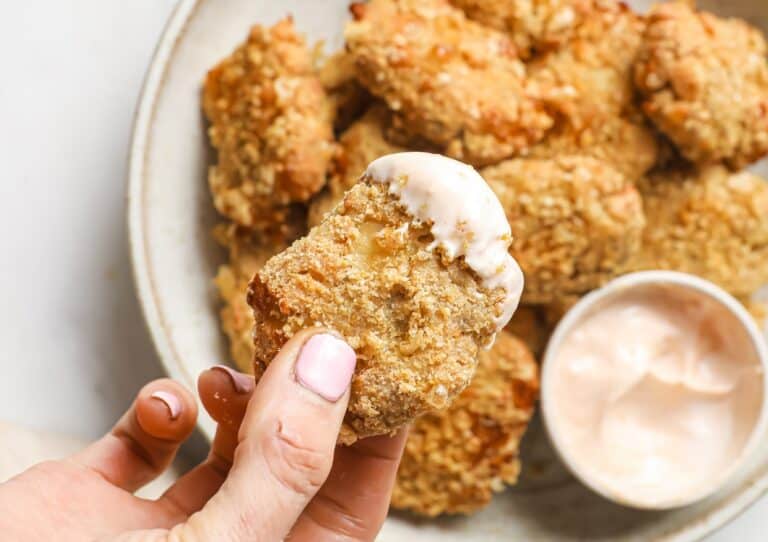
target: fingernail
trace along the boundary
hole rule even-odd
[[[237,393],[244,394],[253,390],[254,386],[254,379],[244,374],[240,373],[225,365],[215,365],[210,369],[220,371],[225,373],[229,376],[234,388]]]
[[[344,341],[332,335],[324,333],[312,336],[303,346],[295,366],[295,372],[298,382],[305,388],[319,395],[328,401],[335,402],[343,395],[350,384],[356,362],[356,355],[353,349]]]
[[[152,393],[150,397],[159,400],[165,404],[168,409],[170,415],[170,419],[174,420],[178,419],[182,411],[182,402],[173,394],[165,391],[159,390]]]

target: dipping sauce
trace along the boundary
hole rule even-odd
[[[677,284],[641,283],[606,295],[565,329],[555,351],[547,355],[545,371],[550,374],[545,416],[551,433],[561,454],[577,475],[597,490],[617,502],[645,508],[667,508],[686,504],[713,492],[738,463],[761,416],[764,389],[762,365],[755,342],[740,319],[721,302],[703,292]]]

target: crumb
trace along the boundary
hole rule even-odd
[[[621,268],[638,249],[645,222],[640,195],[635,187],[612,167],[593,158],[580,156],[563,156],[553,160],[515,159],[484,169],[481,173],[495,191],[505,209],[514,238],[510,252],[520,265],[525,276],[524,303],[545,303],[566,295],[579,294],[599,286],[620,272]]]
[[[371,93],[383,99],[394,113],[401,117],[400,125],[412,131],[413,135],[432,142],[445,154],[478,166],[496,162],[526,149],[542,138],[553,123],[541,102],[527,83],[525,66],[516,56],[514,46],[504,34],[466,19],[462,11],[450,5],[447,0],[373,0],[359,6],[357,18],[348,25],[345,33],[348,48],[355,59],[358,78]]]
[[[628,263],[629,270],[656,269],[675,270],[694,274],[716,283],[737,297],[750,295],[768,282],[768,181],[747,172],[732,174],[724,166],[706,166],[699,170],[687,169],[660,172],[649,177],[641,186],[648,222],[643,238],[641,251]]]
[[[740,19],[722,19],[679,3],[666,3],[655,6],[648,15],[648,24],[635,76],[637,86],[645,98],[643,109],[650,119],[675,143],[686,158],[697,163],[725,162],[737,170],[768,154],[768,65],[766,61],[766,42],[759,31]]]
[[[470,385],[447,410],[424,415],[413,423],[400,466],[392,498],[393,508],[410,510],[418,514],[432,517],[442,514],[470,514],[488,505],[494,493],[516,482],[520,471],[519,444],[530,420],[538,394],[538,369],[533,357],[523,341],[506,332],[501,332],[492,350],[482,352],[475,377]]]
[[[417,225],[383,184],[361,181],[348,191],[340,204],[303,238],[272,259],[256,274],[249,288],[249,303],[255,312],[256,367],[265,367],[288,339],[303,328],[322,324],[340,333],[356,351],[358,359],[349,406],[339,441],[346,445],[362,437],[393,432],[424,412],[445,407],[466,387],[476,367],[478,351],[494,336],[496,314],[507,293],[501,288],[488,291],[461,259],[450,261],[429,246],[433,239],[427,225]]]
[[[210,169],[209,182],[216,208],[224,215],[240,225],[260,230],[276,222],[284,221],[293,203],[306,201],[324,185],[333,147],[330,106],[323,88],[312,67],[312,54],[288,17],[270,28],[255,26],[251,29],[247,41],[208,73],[203,89],[203,109],[210,122],[209,135],[211,143],[218,153],[218,162]]]

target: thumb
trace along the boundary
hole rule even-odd
[[[335,335],[321,329],[301,331],[287,342],[265,372],[249,402],[239,434],[232,469],[221,489],[198,514],[193,515],[184,527],[193,529],[203,540],[281,540],[285,538],[303,510],[325,481],[331,469],[336,441],[349,399],[349,388],[356,361],[355,353],[349,345]]]

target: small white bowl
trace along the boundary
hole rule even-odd
[[[645,271],[625,275],[582,298],[561,320],[551,338],[543,360],[541,405],[544,422],[552,444],[563,462],[582,483],[604,497],[619,504],[635,508],[660,510],[676,508],[688,505],[706,498],[726,486],[745,464],[763,438],[768,424],[768,347],[765,338],[749,313],[735,298],[711,282],[689,274],[667,271]],[[580,465],[559,432],[554,411],[553,384],[557,354],[563,342],[582,319],[590,314],[596,305],[607,301],[612,297],[631,289],[651,285],[661,285],[688,290],[711,299],[729,311],[743,327],[753,350],[762,367],[762,397],[758,415],[747,440],[739,454],[727,469],[712,478],[710,483],[700,490],[685,497],[672,500],[664,500],[651,503],[624,495],[619,496],[602,481]]]

